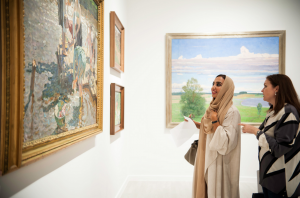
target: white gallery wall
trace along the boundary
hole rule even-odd
[[[254,31],[286,30],[286,73],[292,80],[298,93],[300,94],[300,58],[299,54],[300,38],[300,0],[284,1],[261,1],[257,0],[251,1],[228,1],[216,0],[212,1],[190,0],[127,0],[126,53],[127,57],[126,66],[126,131],[130,137],[130,163],[129,174],[135,179],[155,179],[162,178],[166,179],[192,177],[193,167],[186,162],[183,157],[194,139],[198,139],[196,134],[189,143],[175,149],[166,125],[166,106],[165,57],[166,53],[165,40],[166,33],[202,33]],[[241,167],[240,171],[241,181],[256,181],[256,171],[258,167],[258,151],[256,138],[252,135],[242,133]]]
[[[212,1],[192,0],[105,0],[104,76],[104,132],[96,136],[78,143],[0,178],[0,197],[29,198],[51,197],[64,198],[113,198],[117,197],[128,180],[147,180],[151,179],[176,180],[188,179],[192,177],[193,167],[186,162],[183,157],[189,147],[189,142],[177,149],[173,143],[165,123],[165,33],[186,33],[252,31],[277,30],[286,30],[286,72],[291,78],[300,95],[300,59],[299,52],[300,40],[299,36],[300,0],[279,1],[275,0],[231,1],[216,0]],[[115,11],[125,27],[125,73],[121,74],[109,68],[109,11]],[[109,136],[110,112],[110,86],[112,82],[125,86],[125,130],[114,136]],[[254,181],[258,167],[257,156],[257,143],[254,136],[242,134],[241,177],[243,181]],[[192,138],[197,140],[197,134]]]

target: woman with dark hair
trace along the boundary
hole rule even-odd
[[[283,74],[274,74],[267,77],[264,83],[263,94],[263,99],[271,104],[271,106],[267,113],[266,118],[259,128],[246,124],[239,124],[243,126],[242,132],[246,133],[250,133],[255,135],[258,140],[259,150],[259,161],[260,167],[259,171],[260,183],[263,188],[265,198],[296,197],[300,196],[300,146],[299,125],[300,105],[298,96],[289,77]]]
[[[241,140],[239,123],[241,119],[238,109],[233,104],[234,88],[234,84],[231,78],[225,75],[218,75],[214,81],[211,89],[213,98],[200,123],[193,121],[199,129],[200,128],[197,154],[194,166],[193,193],[193,198],[214,198],[218,197],[227,198],[239,198],[239,178],[240,156],[240,144]]]

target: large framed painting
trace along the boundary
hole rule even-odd
[[[1,95],[1,156],[0,168],[1,174],[5,174],[75,143],[102,132],[103,108],[103,16],[104,9],[103,1],[99,0],[7,0],[1,2],[1,52],[2,62],[1,80],[2,84]]]
[[[124,39],[125,29],[118,17],[114,11],[111,11],[110,14],[110,67],[114,69],[119,72],[124,72]]]
[[[113,135],[114,135],[124,129],[124,87],[120,85],[113,83],[111,83],[111,87],[110,89],[111,93],[110,106],[110,134]]]
[[[166,35],[166,124],[168,128],[172,128],[184,120],[183,116],[188,116],[192,114],[193,119],[199,122],[207,109],[212,99],[211,91],[212,83],[217,75],[222,74],[230,76],[233,80],[235,84],[235,90],[233,102],[240,112],[242,122],[257,125],[263,121],[269,106],[268,102],[263,101],[263,96],[261,92],[266,76],[278,73],[285,74],[285,31],[263,31],[261,32],[239,32],[235,33],[193,34],[174,34],[170,33]]]

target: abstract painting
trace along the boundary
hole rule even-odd
[[[24,18],[25,36],[25,61],[24,76],[25,80],[24,103],[24,142],[28,142],[80,128],[96,124],[97,85],[96,87],[97,73],[97,41],[98,7],[93,0],[24,0],[24,6],[25,14]]]
[[[225,74],[232,78],[235,85],[233,103],[238,109],[241,115],[242,122],[253,123],[258,123],[263,121],[270,105],[264,100],[261,92],[265,80],[268,75],[280,73],[280,40],[279,36],[267,35],[261,36],[247,36],[239,37],[229,36],[220,37],[216,36],[195,38],[172,38],[170,42],[170,47],[171,51],[169,55],[170,80],[171,104],[171,122],[175,123],[183,121],[183,116],[189,116],[191,113],[194,120],[200,121],[209,105],[212,100],[211,90],[212,84],[216,76],[220,74]]]

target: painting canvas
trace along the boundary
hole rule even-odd
[[[115,125],[119,125],[121,122],[121,92],[115,92]]]
[[[115,26],[115,66],[117,67],[121,67],[121,60],[120,62],[121,58],[121,33],[119,29],[118,30],[117,26]]]
[[[24,9],[25,13],[24,17],[25,37],[24,43],[25,49],[25,56],[24,79],[25,86],[24,97],[24,143],[69,131],[96,124],[96,120],[97,88],[96,84],[97,76],[97,32],[98,8],[93,0],[24,0]]]
[[[260,123],[264,120],[266,113],[269,108],[269,104],[263,100],[262,90],[266,76],[280,73],[282,69],[283,52],[280,48],[282,40],[281,36],[267,35],[260,36],[257,32],[254,33],[258,36],[251,36],[251,34],[238,36],[225,35],[219,36],[212,35],[206,36],[185,35],[183,36],[171,35],[167,41],[168,51],[167,62],[167,123],[178,123],[184,120],[183,116],[189,116],[191,113],[194,120],[200,122],[201,119],[212,100],[211,90],[212,84],[216,76],[220,74],[224,74],[230,76],[234,82],[235,88],[233,102],[238,109],[241,115],[241,121],[248,123]]]

